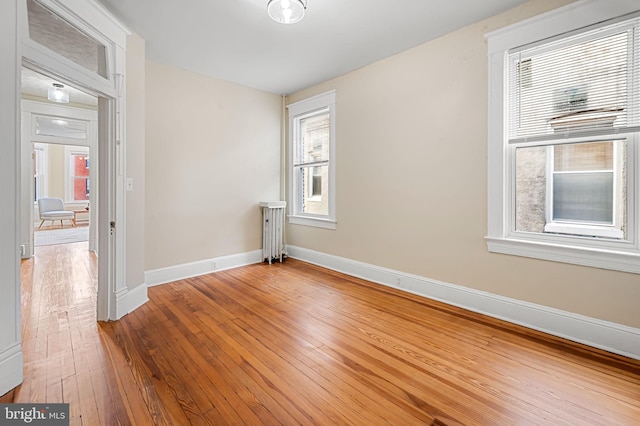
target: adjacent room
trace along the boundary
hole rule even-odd
[[[632,0],[499,0],[423,1],[255,0],[184,2],[169,0],[10,0],[0,3],[1,88],[0,111],[0,269],[0,404],[61,404],[71,424],[216,424],[635,425],[640,421],[640,6]]]
[[[23,120],[22,144],[24,148],[21,165],[31,179],[23,181],[21,191],[23,196],[33,201],[33,236],[30,229],[25,238],[27,248],[24,257],[31,257],[34,247],[86,241],[91,240],[88,250],[95,251],[95,226],[91,226],[91,193],[95,191],[96,172],[91,167],[91,153],[96,151],[97,98],[70,87],[62,85],[51,78],[27,68],[23,67],[21,71],[21,113]],[[55,96],[59,93],[64,94],[62,102]],[[31,156],[26,150],[32,147]],[[67,102],[71,98],[73,103]],[[23,216],[28,217],[28,212]]]

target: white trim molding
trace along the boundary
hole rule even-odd
[[[255,250],[253,251],[223,256],[167,267],[145,271],[145,281],[148,286],[153,286],[202,275],[262,262],[262,250]]]
[[[0,370],[3,374],[0,374],[0,396],[19,385],[23,380],[23,354],[21,348],[21,344],[18,342],[0,353]]]
[[[147,285],[144,283],[134,288],[126,290],[116,294],[116,318],[118,319],[140,307],[149,301],[148,296]]]
[[[349,259],[290,245],[286,247],[290,257],[389,287],[442,302],[485,315],[607,351],[640,360],[640,329],[597,319],[578,314],[468,288]]]
[[[640,274],[640,254],[622,252],[604,249],[596,251],[567,245],[559,243],[540,242],[519,240],[515,238],[504,238],[484,237],[490,252],[555,261],[618,271]]]
[[[289,215],[288,218],[290,224],[309,226],[321,228],[326,229],[335,230],[338,223],[334,220],[325,219],[321,218],[312,218],[300,216],[293,215]]]

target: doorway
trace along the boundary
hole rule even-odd
[[[69,85],[63,85],[58,80],[22,66],[21,75],[21,171],[22,180],[21,191],[22,205],[26,207],[33,202],[33,208],[25,208],[22,212],[21,241],[23,259],[33,257],[36,246],[83,240],[89,242],[88,251],[97,252],[98,162],[97,150],[98,98]],[[58,199],[73,218],[60,221],[42,221],[39,214],[39,199]],[[65,102],[51,101],[51,91],[61,91]]]
[[[126,74],[125,62],[128,31],[96,2],[80,2],[69,0],[0,0],[0,43],[4,58],[0,63],[0,135],[3,141],[0,145],[0,197],[4,202],[0,204],[0,262],[3,278],[0,282],[0,317],[4,329],[0,336],[0,395],[8,392],[23,380],[23,361],[21,343],[21,324],[19,260],[22,240],[23,212],[33,209],[33,200],[22,200],[22,158],[20,134],[20,81],[21,65],[82,89],[98,98],[98,142],[99,169],[98,190],[102,197],[96,212],[100,218],[98,222],[98,269],[97,320],[117,319],[133,309],[146,293],[139,291],[135,302],[129,302],[124,270],[125,266],[125,189],[122,171],[125,164],[125,153],[121,146],[125,124],[124,114],[119,113],[124,107],[126,92],[123,82]],[[89,62],[97,67],[87,68]]]

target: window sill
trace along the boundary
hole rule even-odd
[[[548,242],[530,241],[511,238],[505,238],[485,237],[489,252],[520,256],[552,261],[560,262],[640,274],[640,254],[637,250],[623,251],[619,250],[589,247],[581,247]]]
[[[335,230],[337,222],[333,220],[322,218],[310,217],[306,216],[290,215],[288,218],[290,224],[300,225],[314,227],[326,229]]]
[[[587,236],[621,239],[625,237],[622,231],[611,226],[584,225],[580,224],[553,222],[545,224],[544,231],[546,232],[564,234]]]

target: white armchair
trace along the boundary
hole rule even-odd
[[[70,220],[73,227],[75,227],[74,218],[74,212],[65,210],[63,200],[58,198],[40,198],[38,201],[39,214],[42,221],[37,229],[40,229],[46,220],[51,220],[53,225],[55,220],[60,220],[61,226],[63,228],[63,220]]]

